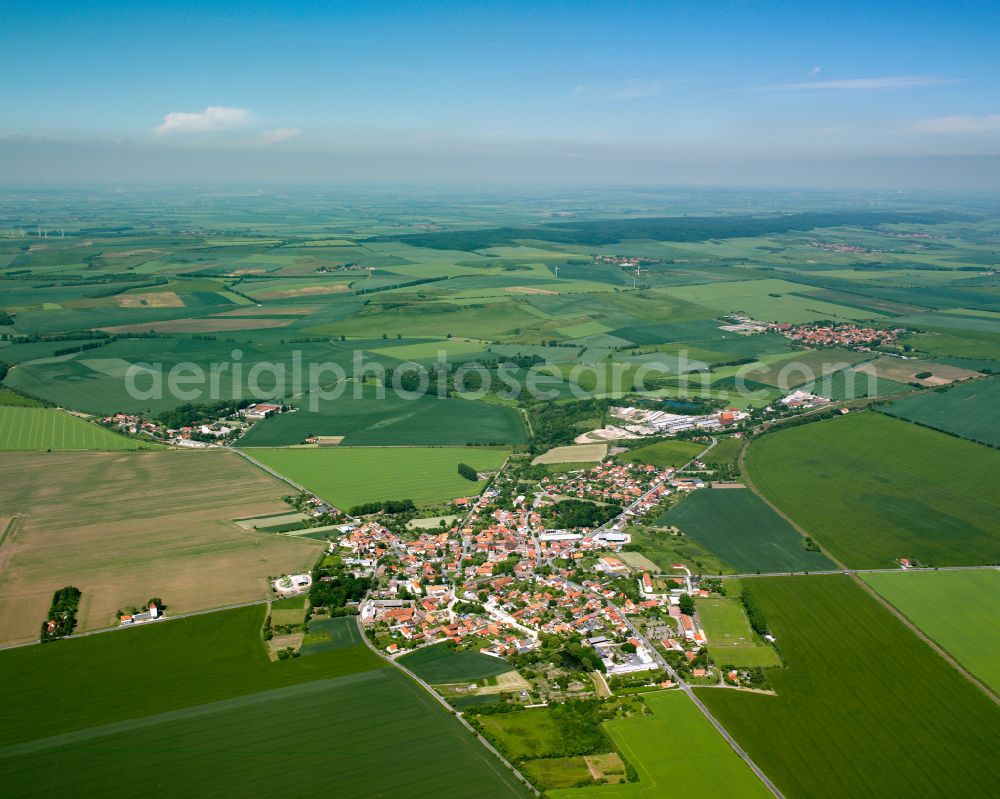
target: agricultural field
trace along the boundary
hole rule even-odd
[[[756,639],[743,608],[735,598],[698,598],[696,602],[697,614],[707,637],[709,650],[713,658],[720,666],[755,667],[779,666],[781,662],[774,648]]]
[[[684,534],[674,534],[656,527],[633,526],[626,529],[632,538],[629,549],[655,564],[659,572],[672,573],[674,563],[684,563],[700,574],[719,574],[734,573],[734,568],[692,536]]]
[[[889,415],[943,431],[966,439],[995,447],[1000,447],[1000,429],[996,422],[995,411],[1000,405],[1000,376],[992,379],[963,383],[943,391],[933,391],[898,400],[879,410]]]
[[[787,668],[771,670],[768,675],[777,696],[713,689],[695,689],[704,703],[788,798],[806,797],[881,796],[992,796],[1000,789],[1000,776],[992,766],[992,755],[1000,744],[1000,708],[960,675],[848,576],[823,576],[747,579],[777,640]]]
[[[563,732],[549,708],[531,708],[506,713],[477,716],[486,735],[509,760],[515,761],[519,760],[560,756],[564,753],[566,746]]]
[[[717,438],[717,444],[704,454],[700,459],[708,469],[737,469],[738,465],[739,454],[745,443],[744,439],[733,436]]]
[[[426,682],[436,684],[471,682],[505,673],[512,670],[510,664],[503,660],[473,651],[454,652],[445,644],[436,644],[428,647],[423,647],[399,658],[399,663],[409,669]]]
[[[229,520],[248,514],[280,511],[287,487],[230,452],[158,452],[136,453],[9,453],[0,460],[0,506],[22,519],[0,548],[0,643],[36,639],[54,590],[72,584],[84,592],[77,618],[81,632],[117,624],[116,611],[160,596],[173,614],[270,597],[267,576],[309,569],[324,546],[320,542],[243,531]]]
[[[680,468],[699,455],[707,446],[694,442],[675,440],[666,440],[635,448],[619,456],[619,460],[626,462],[640,463],[654,466],[661,469],[669,467]]]
[[[647,716],[604,722],[605,729],[625,758],[638,772],[639,782],[549,791],[552,799],[653,799],[665,796],[702,794],[716,796],[764,799],[772,795],[717,732],[686,695],[678,691],[644,693],[644,699],[652,714]]]
[[[766,434],[750,446],[745,465],[757,488],[837,559],[853,568],[889,567],[901,557],[932,565],[976,565],[1000,562],[1000,539],[994,523],[1000,511],[1000,495],[984,489],[983,477],[1000,471],[1000,454],[996,450],[869,411]]]
[[[86,420],[55,409],[9,405],[0,405],[0,450],[131,450],[160,448],[157,444],[128,438],[106,429]]]
[[[608,444],[575,444],[566,446],[555,447],[534,458],[531,464],[536,465],[599,463],[608,455]]]
[[[41,407],[41,403],[34,399],[16,393],[6,388],[0,388],[0,406],[34,408]]]
[[[862,575],[863,579],[927,635],[996,693],[1000,693],[1000,627],[995,623],[1000,616],[1000,572],[991,569],[962,571],[927,571],[872,573]]]
[[[977,372],[940,362],[912,359],[888,358],[880,358],[871,363],[871,367],[875,370],[879,377],[901,383],[915,383],[927,387],[937,387],[980,376]]]
[[[484,488],[485,481],[471,482],[457,473],[457,465],[464,462],[480,471],[495,471],[503,464],[510,450],[455,447],[332,447],[315,449],[303,448],[257,448],[249,451],[255,459],[342,509],[373,501],[410,499],[419,504],[433,504],[460,497],[476,495]]]
[[[301,410],[276,416],[256,424],[239,442],[241,448],[278,447],[300,444],[309,436],[343,436],[343,444],[349,446],[454,446],[522,443],[526,441],[526,430],[516,409],[477,401],[426,396],[410,399],[387,392],[383,399],[376,398],[375,389],[366,387],[358,399],[349,391],[338,399],[318,401],[315,412],[308,397],[301,402]]]
[[[741,312],[761,321],[778,320],[799,323],[829,319],[846,321],[877,318],[882,314],[828,302],[810,296],[808,286],[775,279],[762,279],[723,283],[718,283],[669,289],[667,293],[671,296],[689,302],[711,307],[721,314]]]
[[[132,796],[137,795],[189,796],[223,792],[280,792],[294,772],[296,784],[314,792],[329,789],[329,774],[336,773],[339,787],[353,795],[381,795],[404,782],[414,791],[449,797],[524,797],[528,792],[416,683],[378,660],[362,643],[284,662],[269,662],[259,637],[264,608],[246,608],[122,632],[0,653],[0,674],[22,682],[29,671],[41,687],[51,685],[48,673],[76,697],[71,711],[48,690],[35,693],[30,688],[4,707],[6,740],[0,751],[0,785],[5,796]],[[276,734],[291,718],[312,736],[340,742],[310,755],[314,768],[302,770],[302,754],[294,748],[275,746]],[[146,767],[137,770],[121,752],[157,751]],[[384,747],[384,740],[405,737],[418,725],[422,733],[403,747]],[[67,766],[38,781],[56,751]],[[149,691],[149,674],[157,674],[158,691]],[[36,718],[24,723],[24,712]]]
[[[746,488],[713,488],[695,491],[674,506],[659,520],[658,524],[675,526],[741,573],[764,572],[813,571],[834,568],[834,564],[821,553],[806,549],[805,539],[751,490]]]

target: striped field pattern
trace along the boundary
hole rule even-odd
[[[130,450],[153,448],[156,444],[146,444],[117,434],[92,423],[59,410],[43,408],[0,406],[0,450]]]

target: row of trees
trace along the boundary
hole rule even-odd
[[[478,471],[474,468],[464,463],[459,463],[457,466],[457,471],[460,476],[469,481],[474,482],[478,482]]]
[[[410,499],[403,499],[401,500],[389,500],[372,502],[359,504],[351,507],[347,513],[351,516],[362,516],[377,513],[384,513],[394,515],[412,512],[416,510],[415,502]]]

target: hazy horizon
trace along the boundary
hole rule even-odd
[[[0,123],[0,184],[155,182],[183,183],[381,181],[670,185],[699,184],[845,188],[987,190],[1000,183],[1000,85],[995,36],[1000,16],[994,3],[976,2],[945,8],[927,2],[893,6],[721,2],[708,7],[545,3],[496,6],[436,2],[413,8],[384,4],[313,6],[220,4],[208,12],[196,4],[29,3],[7,10],[0,38],[9,66],[0,80],[0,92],[10,113]]]

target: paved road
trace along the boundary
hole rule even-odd
[[[914,567],[904,570],[899,567],[870,569],[847,569],[825,570],[802,572],[761,572],[730,574],[704,574],[699,576],[705,578],[734,578],[745,579],[761,577],[831,575],[837,574],[854,575],[873,573],[889,573],[912,572],[941,571],[1000,570],[1000,566],[994,565],[969,565],[969,566],[923,567]]]
[[[360,616],[355,616],[361,637],[370,650],[378,656],[406,674],[425,689],[447,712],[455,717],[461,724],[478,738],[479,742],[497,758],[520,781],[536,796],[542,796],[527,779],[469,723],[429,684],[403,665],[387,656],[372,644],[365,632]]]

